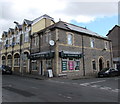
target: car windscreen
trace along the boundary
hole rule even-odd
[[[103,69],[99,72],[104,72],[110,69],[106,68],[105,68]]]

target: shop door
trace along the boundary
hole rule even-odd
[[[43,70],[42,65],[42,61],[40,61],[39,71],[39,75],[43,75]]]

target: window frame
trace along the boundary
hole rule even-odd
[[[91,48],[95,48],[95,39],[94,38],[90,38],[90,46]]]
[[[70,45],[74,45],[74,34],[69,32],[67,34],[67,44]],[[70,36],[72,37],[69,37]],[[71,41],[71,42],[70,43],[70,41]]]

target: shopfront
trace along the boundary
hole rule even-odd
[[[36,74],[43,75],[45,75],[47,71],[48,68],[52,68],[52,61],[54,57],[54,52],[42,52],[38,53],[32,54],[28,57],[31,59],[31,72],[34,73],[36,72]]]
[[[75,71],[79,71],[80,69],[80,65],[81,63],[80,58],[82,57],[82,53],[78,52],[73,52],[61,51],[60,53],[59,51],[59,56],[61,59],[61,68],[62,72],[66,72]]]

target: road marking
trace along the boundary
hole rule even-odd
[[[119,90],[120,89],[115,89],[110,91],[115,92],[117,92],[118,94]]]
[[[85,86],[88,86],[92,84],[103,82],[107,81],[105,80],[100,80],[102,81],[96,81],[87,83],[83,83],[79,85]]]
[[[100,87],[100,85],[91,85],[91,87],[96,88]]]
[[[100,89],[107,90],[111,90],[112,88],[104,86],[105,87],[100,87]]]

